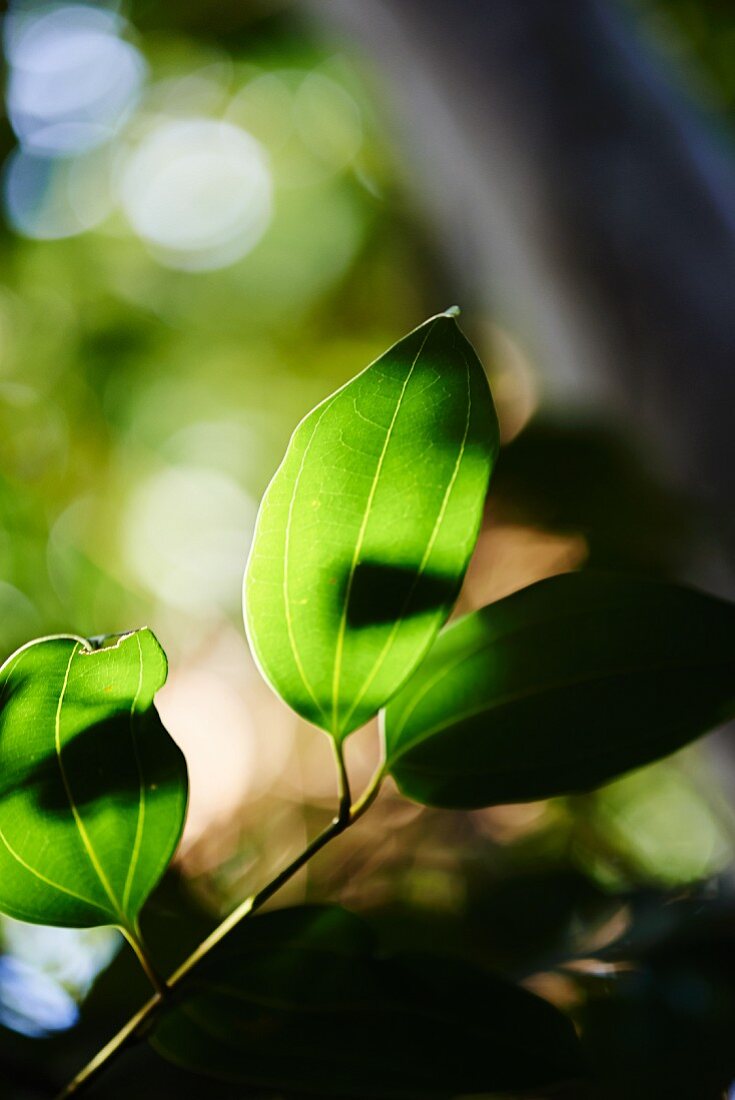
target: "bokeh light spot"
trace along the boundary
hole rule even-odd
[[[239,605],[243,565],[255,522],[256,504],[229,476],[207,469],[188,466],[170,468],[154,474],[135,490],[129,505],[125,526],[125,554],[130,567],[138,580],[163,601],[182,610],[211,616],[218,609],[231,610]]]
[[[8,220],[15,230],[26,237],[42,240],[52,240],[75,236],[96,226],[109,214],[112,202],[109,186],[107,159],[99,153],[77,158],[54,158],[16,149],[7,160],[4,176],[4,202]]]
[[[359,108],[353,97],[333,80],[317,72],[308,73],[297,90],[294,99],[294,121],[296,130],[307,147],[324,163],[336,171],[342,170],[353,162],[359,151],[363,141],[363,126]]]
[[[11,124],[24,148],[47,155],[83,152],[110,139],[129,115],[137,101],[146,71],[145,62],[135,47],[119,36],[125,25],[117,14],[107,9],[78,4],[12,9],[5,23],[5,50],[10,68],[7,92],[7,108]]]
[[[169,266],[191,271],[216,269],[234,263],[252,250],[267,228],[272,213],[271,176],[263,148],[250,134],[230,123],[206,119],[165,121],[155,126],[130,154],[122,174],[121,193],[122,205],[133,230],[148,244],[157,258]]]
[[[0,1025],[33,1038],[38,1038],[73,1027],[79,1021],[78,1005],[86,996],[99,973],[107,967],[119,950],[122,940],[120,934],[111,928],[83,929],[56,928],[29,924],[4,917],[1,926],[4,953],[0,959]]]

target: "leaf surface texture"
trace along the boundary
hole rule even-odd
[[[451,315],[439,315],[419,327],[315,409],[297,426],[283,462],[263,498],[245,580],[245,618],[252,649],[267,680],[295,711],[340,739],[370,719],[418,664],[451,610],[478,534],[489,477],[498,446],[497,420],[483,368]]]
[[[677,749],[735,715],[735,607],[682,586],[585,572],[546,579],[460,620],[443,632],[423,665],[386,709],[385,730],[389,770],[405,795],[428,805],[462,808],[536,799],[587,789]]]
[[[134,931],[139,910],[167,866],[181,835],[187,802],[187,774],[183,756],[162,725],[152,702],[167,676],[166,656],[152,633],[145,629],[120,637],[115,643],[96,650],[77,637],[50,638],[30,643],[11,656],[0,671],[0,909],[11,916],[33,922],[79,927],[112,924]]]
[[[485,1093],[497,1088],[530,1087],[572,1076],[580,1067],[574,1028],[552,1006],[515,986],[456,960],[414,953],[380,954],[370,928],[354,915],[336,907],[306,907],[274,912],[248,920],[198,969],[196,978],[156,1027],[151,1042],[158,1052],[178,1065],[218,1079],[295,1095],[393,1100],[444,1100],[462,1093]]]

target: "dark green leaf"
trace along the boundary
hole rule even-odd
[[[105,648],[95,649],[81,639],[70,637],[43,639],[20,648],[0,670],[0,911],[27,921],[77,927],[114,924],[133,932],[140,908],[168,865],[181,834],[187,802],[187,776],[184,758],[163,727],[151,700],[167,676],[166,656],[152,633],[144,629],[121,637]]]
[[[441,315],[426,322],[316,408],[298,425],[283,461],[262,502],[245,581],[246,624],[253,651],[267,680],[294,710],[339,739],[369,720],[397,689],[424,655],[452,607],[477,537],[490,471],[498,446],[497,422],[483,368],[451,315]]]
[[[189,987],[157,1025],[151,1041],[158,1052],[179,1065],[219,1079],[301,1095],[406,1100],[422,1100],[544,1084],[577,1074],[579,1067],[576,1041],[571,1024],[547,1003],[518,988],[462,963],[425,955],[379,955],[369,929],[357,918],[338,908],[305,908],[277,912],[249,920],[201,966]]]
[[[592,787],[620,773],[666,755],[735,714],[735,607],[716,599],[678,586],[583,572],[545,580],[457,622],[444,632],[419,670],[387,708],[385,729],[389,769],[404,794],[424,804],[460,808],[536,799]]]

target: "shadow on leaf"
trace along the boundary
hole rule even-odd
[[[402,618],[409,618],[433,611],[452,602],[458,591],[456,578],[436,572],[425,571],[419,575],[414,567],[405,567],[366,560],[359,563],[355,570],[347,607],[347,623],[351,628],[358,629],[390,623]],[[339,590],[340,603],[345,599],[349,577],[346,572]]]
[[[23,762],[14,772],[6,772],[0,783],[0,800],[21,788],[34,796],[39,810],[50,815],[65,814],[70,811],[70,802],[64,779],[65,774],[77,809],[110,799],[137,805],[140,795],[140,780],[132,738],[130,712],[126,709],[108,716],[101,722],[88,726],[63,744],[61,752],[62,771],[59,758],[54,751],[33,762]],[[154,709],[136,717],[136,737],[146,738],[148,723],[160,721]],[[155,778],[158,785],[166,781],[166,775],[160,775]]]
[[[194,986],[182,991],[151,1037],[155,1049],[175,1064],[218,1079],[295,1095],[384,1100],[446,1100],[457,1095],[538,1087],[581,1076],[581,1064],[576,1037],[570,1022],[549,1004],[522,989],[453,958],[415,953],[381,954],[369,928],[355,916],[334,906],[276,911],[249,921],[201,966]]]

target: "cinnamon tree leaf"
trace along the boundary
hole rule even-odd
[[[339,740],[369,720],[398,688],[422,658],[453,605],[478,534],[489,477],[498,447],[497,421],[484,370],[450,312],[428,320],[316,408],[296,428],[283,461],[263,498],[245,578],[245,619],[252,650],[267,681],[294,710]]]
[[[177,993],[152,1033],[151,1044],[161,1055],[180,1066],[217,1079],[288,1095],[393,1100],[436,1100],[509,1088],[532,1088],[576,1076],[581,1066],[573,1025],[546,1001],[460,961],[426,954],[379,954],[372,931],[361,919],[337,907],[303,907],[250,918],[215,949]]]
[[[25,921],[75,927],[113,924],[134,933],[139,910],[169,863],[182,831],[187,801],[187,773],[183,756],[162,725],[152,699],[167,677],[165,654],[151,631],[143,629],[120,637],[101,649],[73,636],[42,639],[23,646],[0,668],[0,911]]]
[[[590,788],[628,770],[668,754],[735,715],[735,606],[704,594],[670,584],[585,572],[546,579],[458,621],[441,635],[423,665],[385,709],[385,731],[388,767],[403,794],[426,805],[462,808],[537,799]]]

